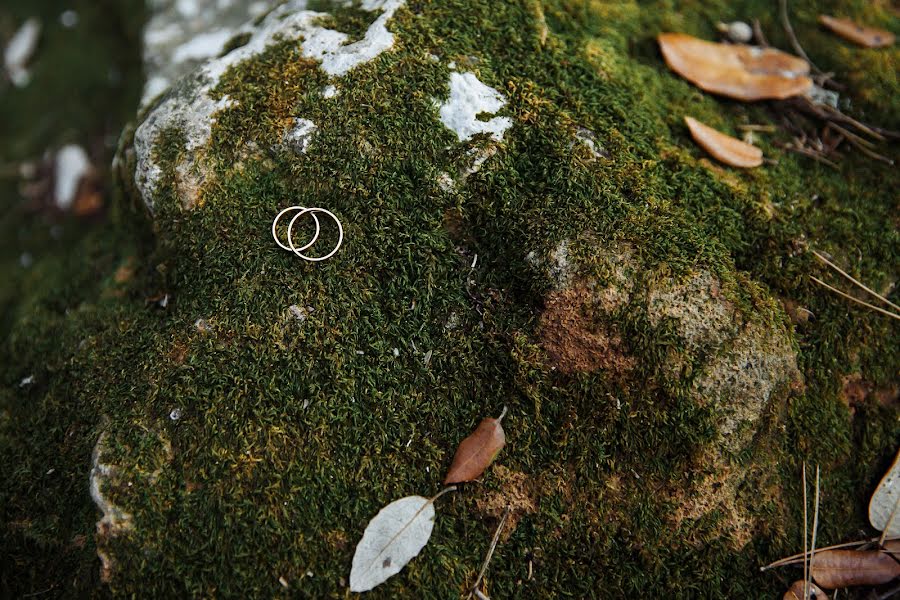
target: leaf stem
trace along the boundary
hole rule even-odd
[[[450,492],[457,490],[457,486],[449,486],[440,491],[438,494],[429,499],[429,503],[433,503],[442,496]]]
[[[850,281],[873,296],[900,312],[900,306],[892,302],[885,297],[881,295],[850,275],[820,253],[812,249],[813,254],[821,261],[836,271]]]
[[[501,422],[507,413],[507,406],[504,405],[503,409],[500,415],[497,419],[498,423]]]

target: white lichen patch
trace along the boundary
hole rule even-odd
[[[306,153],[310,145],[313,134],[317,128],[315,124],[309,119],[295,118],[293,127],[286,132],[283,138],[283,142],[297,153]]]
[[[445,126],[455,132],[460,141],[466,141],[480,133],[489,133],[495,141],[502,141],[505,131],[513,124],[509,117],[495,117],[486,121],[478,119],[480,114],[495,114],[506,105],[506,99],[500,92],[484,84],[471,72],[465,73],[451,73],[449,82],[450,96],[439,108],[440,119]]]
[[[322,91],[322,96],[327,99],[335,97],[338,93],[338,88],[334,85],[327,85]]]
[[[393,46],[394,36],[387,28],[387,22],[404,3],[404,0],[362,0],[361,9],[372,12],[382,10],[381,14],[370,26],[362,40],[347,44],[349,36],[344,33],[317,27],[312,29],[305,39],[303,46],[304,56],[321,61],[323,70],[331,76],[341,76],[358,65],[373,59]]]
[[[182,94],[171,96],[150,113],[135,133],[134,144],[137,161],[137,167],[135,173],[135,183],[148,207],[152,210],[155,192],[162,177],[162,167],[155,160],[153,147],[163,131],[175,128],[184,135],[186,142],[185,147],[189,158],[178,167],[179,175],[182,180],[189,181],[196,179],[190,176],[194,165],[191,156],[195,152],[206,147],[210,137],[215,113],[231,105],[230,99],[226,96],[216,101],[208,95],[209,87],[204,86],[195,90],[184,90]]]
[[[24,87],[30,80],[30,74],[27,68],[28,63],[37,47],[41,29],[41,22],[33,17],[26,20],[9,41],[4,52],[4,66],[11,81],[18,87]]]
[[[117,467],[103,462],[103,452],[106,433],[100,435],[92,454],[92,465],[89,477],[89,489],[92,500],[102,513],[102,517],[96,523],[97,538],[102,541],[116,536],[133,528],[133,516],[122,508],[112,503],[104,493],[104,487],[117,476]],[[105,581],[109,580],[113,566],[113,560],[102,547],[98,547],[97,554],[101,562],[101,578]]]
[[[233,30],[225,29],[219,29],[210,32],[197,35],[175,49],[172,59],[176,63],[180,63],[191,60],[200,60],[218,56],[224,49],[226,44],[233,38],[235,34]]]
[[[89,486],[91,498],[104,515],[97,523],[97,531],[106,535],[112,535],[131,528],[134,524],[132,515],[120,507],[112,503],[103,492],[103,488],[106,483],[116,476],[117,470],[115,466],[102,462],[106,434],[101,434],[92,452],[92,465],[89,477]]]
[[[203,33],[195,31],[194,36],[167,54],[170,64],[181,58],[186,64],[205,54],[211,55],[194,74],[183,79],[144,120],[135,133],[134,146],[137,159],[135,182],[147,206],[152,210],[155,193],[162,177],[162,168],[154,158],[154,146],[164,131],[176,130],[185,137],[186,159],[176,167],[179,180],[187,182],[189,191],[178,190],[186,207],[195,204],[194,194],[205,180],[201,158],[210,138],[216,112],[231,105],[227,98],[215,99],[210,94],[228,69],[256,56],[276,42],[299,40],[303,55],[321,61],[321,68],[331,76],[341,76],[353,68],[376,57],[393,45],[393,35],[387,28],[388,21],[403,4],[405,0],[363,0],[361,8],[368,11],[381,11],[362,39],[348,44],[349,35],[316,25],[323,13],[306,10],[306,0],[289,0],[271,11],[257,24],[250,22],[230,30],[224,27]],[[145,37],[148,45],[152,42],[161,47],[184,35],[171,23],[165,24],[154,19]],[[151,75],[144,93],[145,102],[160,94],[171,78],[148,68]],[[238,35],[248,36],[245,43],[220,56],[216,56],[228,41]],[[302,152],[306,149],[310,132],[299,119],[297,133]],[[145,62],[152,63],[166,57],[145,48]],[[195,19],[203,21],[208,11],[200,10]],[[204,0],[197,6],[210,4]],[[147,55],[156,56],[148,61]]]
[[[568,239],[563,239],[551,253],[549,267],[550,272],[560,288],[567,286],[571,281],[574,275],[574,268],[569,255],[570,243]]]

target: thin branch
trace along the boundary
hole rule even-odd
[[[847,299],[876,311],[892,318],[900,320],[900,315],[890,312],[866,302],[858,299],[829,285],[815,277],[810,276],[812,280],[843,297]]]
[[[788,13],[787,0],[780,0],[780,15],[784,29],[794,49],[803,59],[807,61],[813,70],[820,74],[823,72],[813,63],[800,44],[791,25]]]
[[[813,159],[827,165],[832,168],[838,169],[838,165],[835,163],[822,156],[816,152],[803,147],[790,144],[775,144],[786,150],[793,151]]]
[[[859,287],[880,300],[900,312],[900,307],[887,299],[847,273],[819,252],[812,250],[813,254],[820,260]]]
[[[811,584],[815,551],[817,533],[819,509],[820,489],[819,465],[817,463],[816,470],[815,506],[814,513],[814,517],[812,537],[812,541],[809,560],[809,575],[805,585],[807,590],[811,589]]]
[[[769,47],[769,44],[761,28],[760,23],[758,19],[754,18],[752,22],[753,33],[758,45],[764,48]]]
[[[504,525],[510,513],[510,507],[507,506],[494,534],[492,541],[487,554],[477,578],[471,589],[469,595],[466,597],[470,599],[473,595],[477,595],[479,592],[478,588],[485,574],[497,545]]]
[[[808,600],[809,595],[808,592],[808,562],[806,558],[808,555],[808,508],[807,493],[806,470],[806,465],[804,460],[802,471],[803,498],[804,520],[804,562],[803,566],[804,570],[804,591],[803,589],[804,600]]]

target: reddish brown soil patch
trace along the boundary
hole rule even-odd
[[[864,404],[867,399],[871,397],[879,404],[883,406],[893,406],[900,398],[900,385],[896,384],[878,388],[871,383],[864,380],[860,373],[853,373],[843,377],[842,382],[841,398],[850,410],[851,414],[855,413],[856,407]]]
[[[597,321],[594,296],[586,286],[582,285],[552,293],[547,298],[545,310],[541,318],[540,329],[541,342],[553,365],[563,373],[592,372],[602,369],[620,374],[633,368],[635,359],[626,355],[622,339],[607,327]]]
[[[476,499],[476,506],[479,513],[499,520],[508,507],[510,512],[505,526],[501,536],[501,540],[507,540],[523,517],[537,512],[539,491],[538,484],[526,474],[509,469],[501,465],[496,465],[492,467],[493,476],[499,480],[499,491],[486,493],[482,498]]]

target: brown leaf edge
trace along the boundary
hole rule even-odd
[[[796,580],[783,596],[783,600],[802,600],[804,595],[805,581],[803,580]],[[822,589],[813,583],[809,583],[808,595],[806,600],[828,600],[828,595]]]

